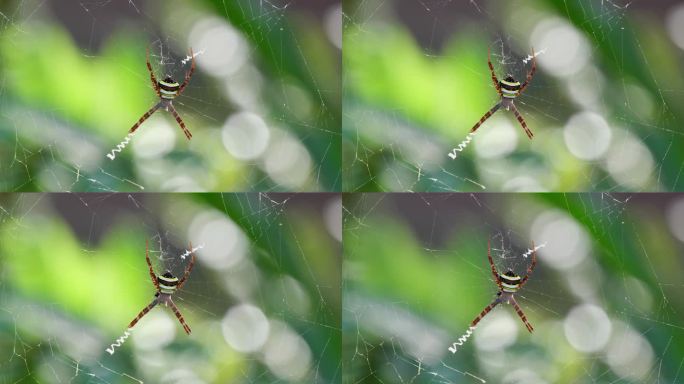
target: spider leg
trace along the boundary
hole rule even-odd
[[[194,265],[195,260],[195,256],[193,252],[192,254],[191,252],[191,260],[186,269],[183,276],[177,285],[177,289],[179,289],[182,287],[190,273]],[[192,252],[192,245],[190,242],[190,251]]]
[[[524,313],[513,296],[509,301],[513,306],[516,312],[521,319],[525,325],[528,331],[531,333],[533,332],[533,328],[531,324],[528,321]]]
[[[484,115],[473,127],[470,132],[472,133],[476,131],[480,126],[482,124],[492,115],[501,107],[501,103],[499,102],[492,108],[486,113]]]
[[[494,277],[496,283],[500,290],[503,290],[503,288],[497,271],[491,255],[491,251],[490,240],[488,240],[488,258],[491,268],[492,273]]]
[[[533,139],[533,134],[531,130],[527,127],[527,125],[525,121],[514,104],[511,103],[511,108],[520,124],[526,133],[529,139]]]
[[[195,63],[194,54],[192,48],[190,48],[191,63],[191,67],[189,71],[186,74],[184,81],[179,88],[178,93],[178,95],[180,95],[188,84],[194,72],[195,68]]]
[[[534,48],[532,48],[532,66],[530,70],[527,75],[525,82],[523,83],[518,91],[516,96],[519,96],[526,88],[529,84],[529,83],[532,79],[536,71],[536,58],[534,50]]]
[[[190,132],[186,127],[185,124],[178,113],[173,105],[169,104],[168,109],[173,115],[179,125],[183,131],[188,140],[192,139],[192,135]]]
[[[534,242],[532,242],[532,262],[530,266],[528,267],[526,276],[522,278],[521,283],[520,281],[519,287],[522,287],[527,281],[529,277],[534,269],[536,265],[536,252]]]
[[[161,97],[159,86],[158,82],[154,74],[149,58],[149,45],[147,48],[146,62],[149,73],[150,71],[150,76],[153,87],[158,96]]]
[[[495,73],[493,66],[491,62],[490,51],[489,47],[488,50],[488,65],[491,73],[491,77],[495,87],[498,93],[501,95],[500,85]]]
[[[134,318],[128,326],[129,330],[131,328],[143,317],[155,306],[158,304],[158,300],[155,298],[152,302],[139,313],[136,318]]]
[[[501,302],[499,298],[493,301],[493,302],[483,309],[483,311],[472,321],[470,327],[474,327],[479,323],[481,319],[485,316],[495,307]]]
[[[143,122],[147,120],[156,110],[160,108],[161,104],[162,103],[158,103],[154,106],[143,115],[133,126],[129,131],[131,134],[135,132]]]
[[[169,304],[175,315],[183,327],[185,332],[189,335],[191,334],[191,330],[189,326],[186,323],[182,315],[179,310],[175,304],[172,300],[169,300]]]
[[[149,256],[148,240],[146,240],[146,261],[148,265],[149,269],[150,276],[154,285],[158,292],[159,290],[159,284],[153,269]]]

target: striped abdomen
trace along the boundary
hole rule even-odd
[[[157,280],[159,284],[160,292],[167,294],[173,294],[175,291],[179,281],[177,278],[168,273],[160,276],[157,276]]]
[[[516,98],[520,89],[521,85],[519,81],[514,81],[500,80],[499,83],[502,94],[503,97],[512,99]]]
[[[504,292],[508,292],[513,293],[517,291],[520,287],[521,277],[517,275],[513,276],[501,274],[499,276]]]
[[[176,82],[169,78],[158,82],[160,92],[162,99],[173,99],[178,96],[178,91],[180,87],[180,84]]]

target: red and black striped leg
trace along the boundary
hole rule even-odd
[[[528,321],[524,313],[520,307],[515,299],[516,298],[511,298],[510,302],[513,306],[516,312],[521,319],[525,325],[528,331],[531,333],[533,332],[533,328],[531,324]]]
[[[495,87],[498,93],[501,94],[500,85],[495,73],[493,66],[491,62],[490,51],[489,47],[488,50],[488,65],[491,73],[491,77]]]
[[[160,104],[158,103],[154,106],[143,115],[133,126],[129,131],[131,134],[135,132],[143,122],[147,120],[160,106]]]
[[[154,89],[158,96],[161,97],[158,81],[157,81],[150,63],[149,56],[149,45],[147,48],[146,62],[148,70],[150,73],[150,78]]]
[[[183,276],[180,280],[177,285],[177,289],[178,289],[182,288],[194,265],[195,260],[195,256],[193,251],[192,253],[192,243],[190,243],[190,247],[189,251],[191,252],[191,259],[189,265],[187,266]]]
[[[480,126],[483,123],[501,107],[501,103],[497,103],[494,107],[487,112],[474,126],[471,130],[470,132],[472,133],[476,131]]]
[[[472,321],[471,326],[472,327],[476,326],[484,316],[488,314],[494,307],[500,303],[501,302],[497,299],[486,307],[484,309],[476,318]]]
[[[533,139],[533,135],[532,131],[528,128],[526,123],[525,121],[515,106],[516,105],[512,105],[512,109],[517,119],[522,127],[526,133],[529,139]]]
[[[491,255],[491,251],[490,240],[488,240],[488,258],[491,268],[492,273],[495,281],[500,290],[504,290],[503,289],[501,282]]]
[[[192,48],[190,48],[191,63],[191,67],[189,71],[186,74],[184,81],[179,88],[178,93],[178,95],[182,94],[185,88],[188,84],[195,70],[195,63],[194,54]]]
[[[524,276],[520,282],[519,286],[521,289],[523,285],[528,281],[529,277],[534,269],[536,265],[536,251],[534,242],[532,242],[532,262],[530,266],[529,266],[527,270],[527,274]]]
[[[186,127],[183,121],[173,105],[169,105],[169,109],[172,114],[183,131],[188,140],[192,139],[192,135],[190,132]]]
[[[130,329],[155,306],[159,303],[156,299],[146,307],[138,314],[136,318],[132,320],[128,327]]]
[[[519,96],[526,88],[529,84],[533,77],[536,71],[536,58],[534,48],[532,48],[532,65],[531,69],[528,73],[525,81],[520,88],[517,95]]]
[[[148,265],[149,269],[149,273],[154,285],[157,290],[158,291],[159,291],[159,287],[157,279],[152,266],[151,262],[149,258],[149,246],[147,238],[146,240],[146,261]]]
[[[183,327],[185,332],[189,335],[191,334],[191,330],[189,326],[186,324],[184,319],[182,315],[179,310],[173,302],[174,301],[169,301],[169,304],[175,315],[176,316]]]

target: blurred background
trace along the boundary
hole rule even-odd
[[[305,191],[340,190],[340,87],[341,5],[336,0],[252,1],[246,0],[156,1],[144,0],[114,1],[0,0],[0,112],[0,191]],[[183,95],[173,102],[194,138],[188,142],[170,113],[160,110],[142,125],[125,149],[113,161],[105,156],[123,142],[131,126],[159,100],[152,87],[145,62],[148,46],[151,53],[151,63],[159,79],[168,74],[181,83],[191,64],[185,60],[191,47],[196,54],[197,69]]]
[[[344,4],[343,173],[345,191],[667,191],[684,189],[684,146],[683,127],[684,81],[680,75],[684,62],[684,2],[677,0],[654,1],[524,0],[506,2],[487,0],[455,1],[432,0],[346,0]],[[469,130],[499,99],[491,80],[487,62],[488,48],[499,79],[509,73],[522,82],[531,65],[527,60],[533,47],[538,54],[536,76],[516,104],[535,136],[529,141],[512,112],[500,110],[480,128],[454,161],[447,155],[468,137]]]
[[[288,195],[276,194],[51,194],[0,194],[0,382],[85,383],[163,382],[170,383],[340,383],[340,333],[341,197],[327,194]],[[193,332],[188,337],[170,309],[159,305],[143,317],[120,347],[113,347],[113,355],[105,351],[122,336],[131,320],[152,301],[155,292],[145,260],[145,242],[149,239],[151,260],[158,275],[168,269],[180,277],[190,260],[182,257],[190,243],[198,249],[196,263],[184,287],[172,297]]]
[[[684,347],[684,301],[682,297],[684,262],[684,195],[672,194],[387,194],[358,194],[344,197],[343,344],[344,383],[646,383],[682,383]],[[532,242],[541,247],[537,252],[538,264],[524,288],[515,296],[535,331],[530,335],[510,304],[498,306],[483,319],[469,338],[453,354],[447,350],[467,331],[472,320],[494,299],[497,291],[487,259],[487,242],[491,239],[493,260],[503,274],[509,267],[523,276],[532,258],[526,255]]]

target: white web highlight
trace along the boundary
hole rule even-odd
[[[106,155],[110,160],[114,160],[116,157],[116,152],[121,153],[126,147],[135,133],[129,133],[124,139],[121,143],[117,144],[116,148],[114,148],[111,152]]]
[[[477,327],[476,326],[473,326],[469,327],[465,334],[459,337],[457,341],[453,343],[451,347],[447,349],[454,355],[457,351],[457,347],[459,347],[463,345],[470,337],[474,331]]]
[[[526,64],[534,58],[535,58],[540,55],[546,53],[546,49],[543,49],[537,52],[534,52],[534,55],[528,55],[521,61],[525,64]]]
[[[115,352],[115,348],[117,348],[121,347],[126,340],[130,335],[131,333],[129,332],[133,329],[128,328],[121,337],[118,338],[114,343],[110,345],[110,347],[106,349],[106,353],[107,351],[112,356]]]
[[[452,149],[452,150],[448,155],[451,159],[455,160],[458,156],[458,152],[462,152],[468,145],[472,140],[473,136],[477,133],[475,132],[470,132],[466,137],[461,143],[459,143],[457,147]]]
[[[191,60],[198,56],[199,56],[205,53],[205,50],[200,50],[200,51],[193,53],[193,55],[192,56],[188,55],[182,60],[181,61],[182,64],[185,65]]]
[[[198,246],[191,249],[192,250],[187,250],[182,254],[180,256],[181,259],[185,260],[186,257],[192,254],[198,250],[204,248],[204,244],[202,244]]]
[[[546,246],[546,242],[534,247],[534,249],[529,249],[524,253],[521,255],[525,258],[529,257],[532,253],[537,251],[537,250]]]

